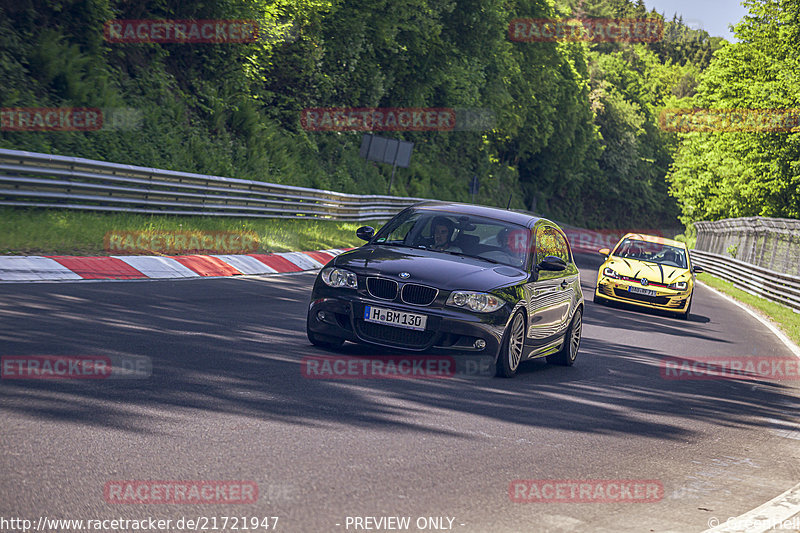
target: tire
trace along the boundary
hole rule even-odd
[[[685,312],[683,313],[676,313],[676,317],[683,320],[688,320],[690,315],[691,308],[693,299],[693,293],[692,293],[689,298],[689,303]]]
[[[509,378],[514,376],[519,366],[524,348],[525,330],[525,317],[523,311],[519,310],[514,314],[502,342],[496,365],[496,375],[499,377]]]
[[[337,337],[321,335],[314,333],[307,326],[307,336],[312,345],[323,348],[330,349],[338,349],[344,344],[345,340]]]
[[[604,297],[597,295],[596,291],[593,295],[593,303],[601,305],[606,305],[607,301]]]
[[[562,366],[572,366],[576,359],[580,344],[582,332],[582,308],[579,308],[574,314],[566,335],[564,345],[560,351],[554,354],[546,356],[547,363]]]

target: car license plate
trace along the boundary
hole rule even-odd
[[[633,286],[629,286],[628,289],[629,292],[648,296],[655,297],[658,293],[654,290]]]
[[[364,319],[365,321],[414,330],[424,331],[426,326],[427,316],[423,315],[392,310],[370,306],[365,306]]]

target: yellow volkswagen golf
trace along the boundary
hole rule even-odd
[[[599,269],[597,284],[594,295],[594,301],[601,304],[611,301],[615,301],[650,308],[673,311],[680,318],[687,319],[691,308],[695,274],[704,271],[701,267],[692,265],[686,246],[682,242],[655,236],[630,233],[622,237],[612,251],[606,248],[598,251],[607,258]]]

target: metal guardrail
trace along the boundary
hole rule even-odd
[[[246,180],[111,163],[87,159],[4,149],[0,149],[0,205],[175,215],[194,215],[266,218],[320,218],[344,221],[387,220],[403,208],[425,198],[349,194]],[[791,275],[800,272],[800,220],[752,218],[695,223],[698,231],[697,249],[691,253],[710,273],[732,282],[743,290],[779,302],[800,312],[800,277]],[[732,246],[741,253],[738,260],[721,256]],[[785,272],[768,269],[759,261],[780,266]]]
[[[726,254],[734,259],[793,276],[800,276],[800,220],[758,217],[747,217],[720,220],[712,222],[695,222],[697,233],[696,249],[722,256]]]
[[[738,288],[744,291],[787,306],[800,314],[800,276],[794,276],[778,272],[736,259],[696,249],[690,251],[692,261],[701,266],[709,273],[732,283]]]
[[[404,207],[425,199],[420,198],[373,195],[358,195],[239,179],[173,171],[78,158],[4,149],[0,149],[0,206],[35,207],[173,215],[225,216],[255,218],[321,218],[342,221],[388,220]]]

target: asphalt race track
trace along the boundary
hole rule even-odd
[[[302,357],[326,353],[310,345],[305,337],[305,311],[314,274],[175,281],[0,284],[0,356],[61,355],[147,356],[152,363],[152,375],[145,379],[93,380],[0,380],[0,513],[1,517],[84,519],[126,518],[279,517],[276,531],[297,532],[357,531],[351,517],[446,517],[438,527],[460,532],[548,531],[639,532],[700,532],[715,518],[722,520],[748,511],[796,485],[800,476],[800,381],[672,380],[662,378],[659,364],[665,356],[776,357],[795,357],[767,328],[719,296],[699,286],[689,322],[654,313],[595,305],[590,301],[598,261],[584,257],[582,277],[586,301],[584,337],[575,367],[553,367],[539,361],[524,364],[517,378],[323,380],[303,378],[300,367]],[[103,488],[112,480],[252,480],[258,484],[258,500],[251,504],[108,504]],[[659,480],[664,493],[658,502],[572,503],[515,503],[508,494],[511,481],[518,480]],[[344,353],[371,356],[376,350],[347,343]]]

